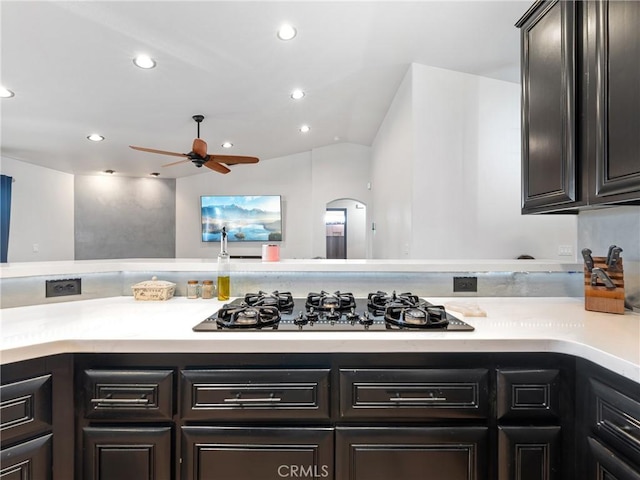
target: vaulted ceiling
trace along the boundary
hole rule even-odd
[[[186,164],[163,168],[164,164],[178,159],[131,150],[130,145],[187,153],[197,132],[192,116],[202,113],[201,137],[209,143],[209,153],[259,156],[262,161],[344,141],[370,146],[397,89],[411,62],[486,76],[510,82],[519,82],[519,32],[513,25],[529,6],[530,1],[258,1],[73,1],[4,1],[0,1],[1,33],[0,84],[16,93],[14,97],[0,99],[2,156],[70,173],[91,175],[111,168],[121,175],[145,176],[154,171],[168,178],[197,174],[218,174]],[[131,59],[143,51],[155,59],[158,65],[148,71],[135,67]],[[275,30],[286,21],[296,27],[298,36],[287,42],[277,39]],[[300,100],[292,100],[289,93],[297,87],[307,94]],[[106,137],[103,142],[90,142],[85,137],[94,132]],[[311,130],[304,135],[297,130],[305,123]],[[227,140],[235,145],[230,150],[220,147]]]

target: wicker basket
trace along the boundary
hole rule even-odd
[[[140,282],[132,286],[133,293],[135,300],[152,301],[161,301],[170,299],[174,295],[176,284],[168,281],[159,281],[155,276],[149,281]]]

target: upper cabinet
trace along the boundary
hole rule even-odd
[[[516,25],[521,29],[522,129],[522,213],[532,213],[576,210],[602,204],[640,203],[640,60],[640,2],[622,2],[614,1],[580,2],[551,0],[536,2]]]

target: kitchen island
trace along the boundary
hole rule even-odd
[[[135,301],[131,295],[1,309],[3,402],[31,402],[36,419],[12,423],[3,440],[3,462],[29,460],[44,478],[117,480],[133,471],[154,472],[141,478],[275,480],[296,472],[336,480],[370,480],[401,458],[408,479],[436,462],[442,479],[532,478],[568,479],[587,478],[604,461],[608,469],[629,469],[624,453],[597,457],[610,448],[605,431],[598,439],[598,450],[590,451],[592,407],[596,401],[630,406],[623,420],[638,418],[640,371],[640,314],[628,312],[622,316],[585,311],[582,298],[428,297],[429,302],[458,305],[459,311],[449,310],[476,329],[470,332],[345,331],[233,331],[193,332],[191,328],[222,306],[220,301],[179,297],[157,302]],[[517,461],[522,449],[547,477],[534,476]],[[464,317],[461,310],[477,306],[486,312],[486,317]],[[239,447],[245,460],[239,465],[233,460]],[[209,476],[213,464],[221,476]]]

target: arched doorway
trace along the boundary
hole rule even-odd
[[[326,204],[325,220],[326,254],[326,259],[366,258],[367,254],[366,205],[362,202],[354,199],[336,199]]]

